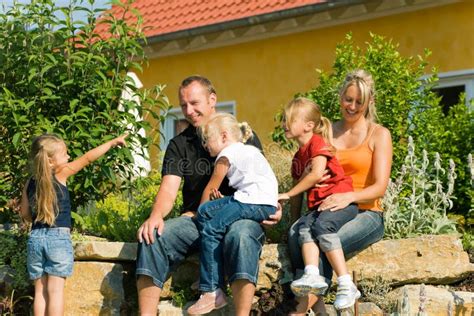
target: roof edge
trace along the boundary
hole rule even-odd
[[[268,22],[280,20],[288,18],[320,12],[344,6],[362,3],[365,1],[363,0],[337,0],[334,2],[325,2],[307,5],[290,9],[283,10],[242,18],[204,26],[197,27],[185,30],[178,31],[147,37],[147,45],[170,41],[195,36],[233,29],[241,27],[257,25]]]

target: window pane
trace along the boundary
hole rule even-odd
[[[461,85],[459,86],[445,87],[433,89],[433,91],[437,93],[438,95],[442,97],[440,103],[443,107],[443,111],[446,115],[448,112],[450,107],[458,103],[459,101],[460,94],[465,92],[465,85]]]

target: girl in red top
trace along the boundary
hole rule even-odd
[[[346,266],[340,240],[336,233],[345,223],[355,218],[358,212],[357,204],[350,204],[346,207],[336,212],[320,209],[320,205],[325,198],[335,193],[353,192],[352,179],[344,175],[344,171],[334,155],[330,144],[331,134],[331,124],[329,120],[321,115],[320,107],[309,99],[300,97],[293,100],[286,106],[284,123],[285,135],[288,139],[295,139],[299,145],[299,150],[294,156],[291,170],[294,181],[294,187],[289,191],[279,195],[279,200],[290,200],[292,220],[301,212],[303,192],[307,192],[307,200],[308,212],[299,223],[297,230],[299,234],[298,238],[305,266],[303,277],[291,282],[291,288],[294,294],[299,297],[311,294],[320,295],[324,293],[328,286],[324,278],[320,275],[318,267],[319,257],[319,250],[323,251],[337,274],[338,288],[334,305],[336,309],[343,309],[351,307],[360,295],[349,274]],[[320,183],[322,176],[328,178]]]

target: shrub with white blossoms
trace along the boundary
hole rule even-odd
[[[431,167],[427,152],[423,150],[421,160],[416,156],[413,139],[409,136],[408,153],[395,181],[390,181],[382,203],[385,214],[385,238],[392,239],[411,237],[426,234],[440,234],[457,232],[454,221],[448,218],[446,213],[452,206],[454,185],[456,177],[454,161],[450,159],[447,172],[442,166],[440,155],[436,153]]]

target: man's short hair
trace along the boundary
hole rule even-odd
[[[209,94],[216,94],[215,88],[214,87],[209,79],[200,75],[193,75],[184,79],[181,84],[179,88],[180,93],[182,89],[188,86],[192,83],[195,82],[199,82],[202,86],[206,88]]]

